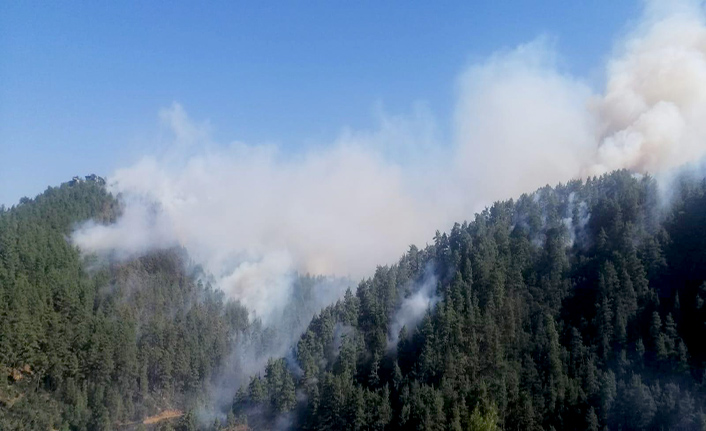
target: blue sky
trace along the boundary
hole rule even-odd
[[[389,114],[408,113],[416,102],[424,102],[438,121],[443,134],[449,132],[455,101],[455,81],[464,68],[493,54],[544,35],[554,39],[563,69],[600,87],[604,65],[614,41],[639,14],[641,4],[637,1],[544,0],[533,2],[486,1],[464,2],[229,2],[0,2],[0,203],[10,206],[24,196],[33,196],[76,175],[94,173],[105,175],[147,153],[159,132],[158,111],[176,101],[183,105],[194,120],[209,120],[218,142],[276,143],[286,150],[332,141],[346,127],[361,129],[375,127],[374,109],[381,104]]]

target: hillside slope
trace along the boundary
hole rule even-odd
[[[223,292],[210,287],[211,276],[192,263],[186,250],[178,248],[154,251],[141,256],[103,255],[84,255],[68,240],[74,228],[86,220],[108,224],[114,222],[122,210],[117,200],[106,191],[101,178],[84,181],[75,180],[47,190],[34,199],[25,199],[10,209],[0,208],[0,415],[0,430],[124,430],[169,427],[174,422],[192,423],[197,409],[207,416],[229,408],[233,392],[242,379],[264,367],[269,355],[280,354],[298,338],[316,312],[350,282],[346,279],[292,274],[291,297],[279,314],[277,321],[266,326],[239,303],[225,299]],[[189,410],[187,415],[173,413]]]
[[[668,207],[660,205],[655,180],[621,171],[597,179],[544,188],[513,201],[498,203],[446,233],[437,233],[432,244],[420,249],[412,245],[396,265],[376,268],[375,274],[316,315],[289,354],[266,361],[268,354],[285,351],[291,338],[309,320],[322,289],[340,289],[341,284],[332,279],[303,276],[295,278],[293,299],[276,327],[264,327],[240,305],[226,300],[182,249],[168,249],[126,261],[84,256],[67,240],[76,223],[88,219],[110,224],[121,211],[117,202],[98,182],[68,183],[0,212],[0,399],[0,430],[102,430],[139,428],[144,420],[172,412],[173,419],[145,425],[163,429],[453,430],[614,429],[702,429],[706,423],[706,388],[704,384],[706,303],[706,182],[684,182]],[[276,332],[286,325],[292,332]]]
[[[68,183],[49,189],[35,199],[23,199],[19,205],[0,213],[0,419],[0,430],[109,430],[175,405],[184,406],[204,395],[207,385],[225,356],[230,352],[234,334],[248,326],[247,311],[237,304],[224,302],[222,293],[198,282],[198,274],[191,270],[183,250],[167,250],[124,263],[108,263],[82,259],[77,248],[67,240],[76,223],[88,219],[104,222],[112,222],[119,211],[118,204],[98,181]]]
[[[360,283],[356,293],[327,308],[314,319],[296,348],[296,361],[272,360],[264,376],[253,377],[236,395],[233,406],[234,421],[262,430],[286,424],[297,429],[324,430],[488,430],[501,428],[509,430],[702,429],[706,424],[706,390],[704,386],[706,295],[706,183],[685,182],[669,209],[660,207],[655,180],[621,171],[597,179],[544,188],[513,201],[497,203],[472,220],[435,237],[434,243],[420,250],[413,245],[395,266],[379,267],[373,277]]]

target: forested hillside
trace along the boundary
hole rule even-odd
[[[168,249],[126,261],[82,254],[67,238],[78,222],[88,219],[111,224],[120,214],[120,204],[97,182],[67,183],[0,213],[0,430],[254,429],[365,430],[564,430],[704,429],[706,425],[706,343],[706,182],[684,181],[667,206],[659,197],[655,180],[621,171],[602,177],[544,188],[513,201],[500,202],[446,233],[437,233],[432,244],[420,249],[412,245],[396,265],[380,267],[339,301],[321,310],[306,327],[324,288],[334,289],[330,279],[305,276],[294,278],[293,299],[275,326],[266,327],[208,283],[210,276],[191,263],[185,249]],[[159,414],[172,420],[145,419]]]
[[[168,250],[129,262],[105,264],[82,260],[78,250],[69,243],[68,237],[76,222],[93,218],[100,222],[111,222],[119,210],[116,200],[97,182],[87,181],[50,188],[34,200],[24,199],[18,206],[0,213],[0,372],[0,430],[43,430],[110,430],[170,407],[182,407],[203,394],[206,384],[230,349],[235,333],[248,325],[247,312],[235,303],[224,303],[222,293],[198,282],[182,250]]]
[[[421,249],[412,246],[396,265],[381,267],[341,301],[323,310],[312,322],[295,349],[296,361],[272,360],[264,374],[254,377],[237,392],[233,405],[235,421],[259,430],[285,426],[314,430],[540,430],[621,430],[706,429],[706,394],[703,368],[706,360],[706,183],[684,182],[669,207],[661,207],[655,180],[621,171],[597,179],[544,188],[513,201],[500,202],[447,233],[437,233],[433,244]],[[419,323],[392,333],[401,314],[431,280],[434,284]]]
[[[233,389],[248,375],[264,367],[269,355],[285,353],[327,299],[339,292],[348,279],[292,274],[292,296],[273,322],[265,326],[239,303],[226,300],[223,293],[210,285],[211,276],[192,263],[185,249],[175,248],[150,253],[140,257],[83,255],[68,239],[78,223],[89,219],[109,225],[122,213],[118,201],[105,190],[102,179],[92,176],[86,181],[72,181],[46,191],[35,199],[24,198],[16,207],[0,210],[0,415],[0,430],[124,430],[184,427],[200,423],[230,407]],[[220,393],[228,394],[225,406]]]

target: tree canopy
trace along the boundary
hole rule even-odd
[[[706,390],[704,386],[706,303],[706,181],[685,180],[677,186],[668,205],[662,200],[654,179],[620,171],[604,176],[541,189],[512,201],[499,202],[445,233],[437,232],[432,243],[422,248],[411,246],[395,265],[383,266],[336,302],[320,309],[309,323],[318,278],[305,276],[295,280],[296,303],[283,313],[282,322],[304,332],[281,357],[263,358],[260,370],[224,384],[222,376],[232,353],[256,344],[266,356],[269,345],[290,343],[250,317],[247,310],[204,281],[210,277],[190,262],[185,249],[168,249],[127,260],[102,262],[97,256],[84,256],[66,239],[77,223],[88,219],[110,224],[120,215],[120,205],[100,183],[64,184],[0,213],[0,369],[5,377],[0,384],[0,429],[21,430],[51,429],[76,430],[135,429],[139,426],[188,430],[300,429],[313,430],[584,430],[703,429],[706,425]],[[211,417],[203,413],[216,385],[229,397]],[[181,412],[175,420],[145,426],[140,420],[169,408]]]

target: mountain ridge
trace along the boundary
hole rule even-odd
[[[317,312],[290,353],[266,359],[286,337],[252,319],[244,307],[226,299],[191,268],[185,250],[171,249],[96,268],[66,240],[75,224],[90,218],[109,224],[119,216],[119,203],[97,182],[66,183],[0,213],[0,277],[1,292],[0,359],[7,378],[0,387],[0,422],[6,429],[112,429],[120,422],[135,421],[168,408],[184,408],[185,416],[157,426],[183,429],[364,429],[700,429],[706,422],[703,380],[706,355],[700,336],[706,317],[706,218],[706,182],[693,180],[682,181],[669,207],[661,203],[655,179],[621,171],[584,181],[577,180],[495,204],[446,233],[437,232],[432,243],[421,249],[413,245],[396,264],[380,267],[339,300]],[[298,322],[309,313],[320,281],[304,277],[295,283],[300,303],[285,312],[283,322]],[[252,376],[242,374],[259,367],[262,371]]]

